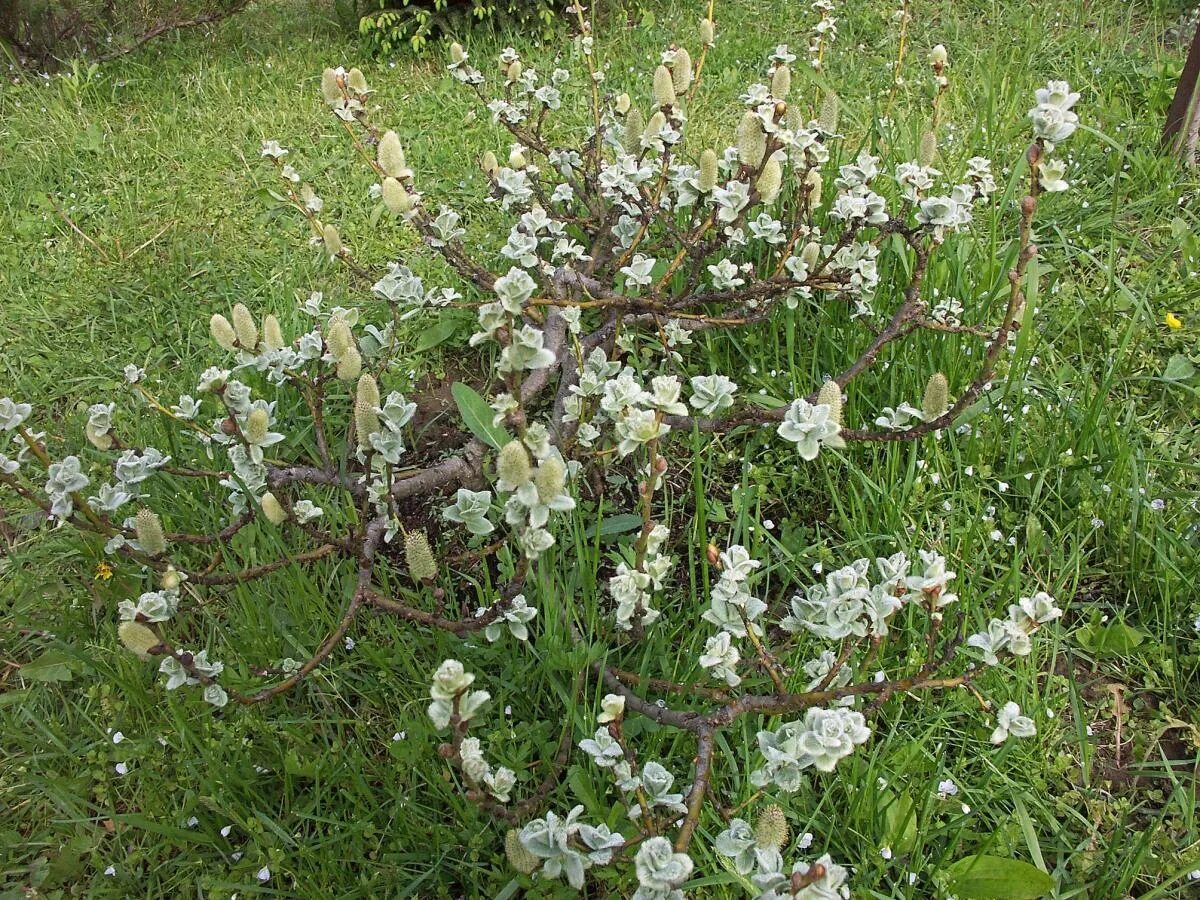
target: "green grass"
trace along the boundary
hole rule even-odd
[[[1181,52],[1158,41],[1178,10],[1169,3],[935,0],[913,4],[912,50],[895,115],[914,152],[926,119],[924,50],[940,40],[952,53],[942,168],[953,171],[975,152],[991,156],[1005,197],[979,224],[982,241],[940,258],[927,285],[979,305],[1003,288],[1031,90],[1052,76],[1072,82],[1085,126],[1066,146],[1074,189],[1044,200],[1037,225],[1039,283],[1015,357],[970,433],[910,446],[858,446],[800,469],[778,443],[757,435],[697,441],[670,511],[682,554],[675,606],[624,667],[686,678],[703,638],[694,620],[706,594],[703,546],[741,541],[773,560],[765,591],[774,598],[811,578],[809,569],[901,547],[937,546],[956,562],[969,621],[984,621],[1018,594],[1047,588],[1068,608],[1062,627],[1027,660],[984,681],[986,692],[1037,713],[1039,739],[986,750],[986,718],[967,696],[886,705],[872,741],[830,776],[782,800],[794,830],[853,869],[854,897],[933,897],[938,869],[971,852],[1020,857],[1050,872],[1062,897],[1187,897],[1186,872],[1200,867],[1195,761],[1200,734],[1198,451],[1197,378],[1168,379],[1173,356],[1200,361],[1200,182],[1156,151],[1168,71]],[[14,530],[0,570],[0,805],[0,898],[28,889],[100,896],[497,896],[515,877],[504,865],[499,827],[469,804],[435,751],[439,739],[423,713],[430,672],[443,657],[462,655],[495,697],[477,731],[499,760],[521,772],[556,743],[564,723],[584,737],[602,689],[571,690],[588,647],[571,644],[567,621],[590,635],[607,614],[587,560],[603,552],[583,515],[570,524],[538,573],[539,638],[529,646],[470,646],[371,617],[357,623],[353,651],[339,652],[289,698],[216,717],[193,697],[170,695],[114,639],[116,602],[144,590],[145,576],[127,565],[109,583],[92,579],[99,550],[62,532]],[[53,448],[78,445],[85,405],[118,394],[124,364],[143,364],[164,397],[189,389],[211,355],[207,318],[239,301],[299,329],[296,298],[319,288],[332,303],[364,303],[345,275],[308,248],[302,226],[269,199],[270,174],[257,158],[261,139],[281,140],[361,259],[405,261],[436,278],[443,270],[409,254],[414,238],[369,216],[366,173],[318,101],[323,66],[361,63],[420,177],[467,215],[471,241],[490,245],[494,214],[477,200],[479,152],[504,148],[434,57],[363,63],[361,48],[302,3],[258,10],[208,33],[164,40],[89,77],[22,80],[0,94],[0,307],[0,394],[35,402]],[[209,593],[172,625],[218,658],[255,664],[308,655],[337,620],[346,574],[320,565]],[[748,392],[808,392],[863,340],[839,313],[801,310],[772,327],[700,346]],[[700,139],[731,131],[739,93],[777,42],[803,48],[810,17],[786,0],[729,2],[707,70],[709,93],[691,114]],[[846,155],[872,143],[896,48],[887,3],[858,3],[842,11],[840,40],[821,81],[842,95]],[[903,397],[915,402],[935,369],[963,384],[973,363],[956,342],[930,340],[857,385],[846,414],[856,424]],[[646,93],[629,68],[646,69],[667,41],[693,42],[695,3],[656,5],[656,20],[600,37],[613,85]],[[720,803],[731,808],[750,798],[755,722],[724,731],[717,758]],[[558,811],[583,802],[592,821],[607,814],[606,781],[581,757],[552,799]],[[694,747],[689,738],[630,721],[642,759],[663,758],[683,781]],[[744,896],[707,848],[722,822],[708,812],[697,845],[698,896]],[[1104,616],[1138,630],[1140,645],[1098,654],[1090,624]],[[479,34],[470,49],[482,61],[509,42],[548,69],[558,48]],[[234,547],[249,563],[276,555],[280,533],[258,525]],[[884,806],[901,794],[914,801],[916,835],[896,834]],[[20,668],[37,660],[63,681],[35,680]],[[179,521],[201,513],[198,498],[174,506]],[[951,801],[934,796],[944,777],[962,789]],[[815,96],[818,85],[798,71],[794,91]],[[436,356],[413,366],[438,372],[456,362]]]

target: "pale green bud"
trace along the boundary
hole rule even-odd
[[[362,370],[362,359],[357,347],[352,344],[338,360],[336,368],[336,375],[338,379],[345,381],[352,381],[358,378]]]
[[[88,441],[96,448],[102,451],[109,450],[113,445],[114,441],[112,437],[109,433],[99,434],[90,422],[85,423],[85,435]]]
[[[814,241],[809,241],[802,249],[800,256],[806,267],[811,271],[815,266],[819,258],[821,248],[818,242]]]
[[[676,94],[683,94],[687,92],[693,80],[693,66],[691,57],[686,48],[679,48],[676,52],[675,59],[672,66],[673,87]]]
[[[818,117],[818,126],[825,134],[835,134],[837,131],[840,112],[840,102],[836,94],[831,91],[826,91],[823,96]]]
[[[402,215],[408,213],[414,208],[415,202],[414,198],[396,178],[388,177],[383,180],[382,187],[382,198],[386,208],[395,215]]]
[[[345,249],[337,229],[333,224],[325,224],[322,229],[322,237],[326,251],[331,257],[339,256]]]
[[[763,203],[770,204],[776,200],[780,192],[782,184],[782,167],[778,160],[773,156],[766,161],[755,185]]]
[[[823,185],[823,180],[818,170],[814,169],[810,169],[805,176],[805,183],[809,189],[809,199],[810,207],[815,209],[821,205]]]
[[[628,113],[625,120],[625,129],[623,137],[623,146],[626,152],[635,156],[640,153],[640,141],[646,123],[641,112],[638,108],[631,108]]]
[[[343,99],[343,95],[341,87],[338,83],[338,76],[335,69],[326,67],[322,73],[321,86],[321,90],[322,96],[326,103],[332,105]]]
[[[664,65],[659,65],[655,71],[653,81],[653,95],[655,105],[659,107],[669,107],[675,104],[676,98],[673,78],[670,70]]]
[[[273,350],[282,348],[285,344],[281,329],[280,324],[276,316],[269,314],[263,319],[263,343],[267,349]]]
[[[760,120],[754,112],[747,111],[739,123],[736,133],[736,143],[740,162],[751,168],[756,168],[762,164],[766,149],[766,136],[762,129]]]
[[[628,93],[622,93],[616,98],[615,107],[617,114],[623,116],[629,112],[631,105],[631,100]]]
[[[544,504],[564,493],[566,484],[566,468],[561,459],[556,455],[550,455],[539,464],[534,480],[540,499]]]
[[[823,383],[818,393],[817,404],[824,404],[830,407],[829,419],[840,426],[842,421],[842,391],[840,385],[832,378]]]
[[[512,440],[505,444],[500,451],[497,458],[497,473],[502,480],[515,488],[525,484],[530,481],[532,474],[530,458],[524,446],[520,440]]]
[[[481,158],[480,165],[481,170],[491,178],[495,178],[499,170],[499,165],[495,153],[489,150],[484,153]]]
[[[529,875],[536,871],[541,865],[541,860],[530,852],[520,841],[519,831],[515,828],[507,830],[504,843],[506,855],[510,866],[519,873]]]
[[[457,42],[453,42],[449,49],[449,57],[452,64],[457,65],[463,63],[467,58],[466,53],[461,44]]]
[[[699,162],[699,175],[697,180],[699,189],[702,193],[710,193],[717,183],[719,159],[713,149],[707,149],[702,152]]]
[[[226,317],[218,313],[213,315],[210,320],[210,334],[219,346],[227,350],[236,350],[237,335],[233,327]]]
[[[771,93],[774,98],[782,100],[786,98],[790,92],[791,82],[791,70],[786,64],[780,63],[776,68],[773,74],[771,82]]]
[[[253,351],[258,345],[258,329],[253,316],[244,304],[238,303],[232,308],[232,324],[240,346],[249,351]]]
[[[151,659],[150,651],[162,644],[161,639],[148,627],[143,623],[132,621],[126,621],[119,624],[117,631],[118,637],[124,646],[142,660]]]
[[[772,804],[763,809],[755,821],[754,828],[755,842],[760,849],[770,849],[779,850],[788,842],[789,830],[785,815],[778,805]]]
[[[346,78],[346,83],[349,88],[356,93],[361,94],[365,94],[370,92],[365,76],[361,70],[357,68],[352,68],[349,72]]]
[[[377,148],[377,160],[384,173],[395,178],[407,177],[411,174],[407,168],[406,159],[400,139],[396,132],[389,130],[380,138]]]
[[[275,496],[272,493],[268,492],[261,497],[261,508],[266,518],[274,525],[281,525],[287,518],[287,514],[283,507]]]
[[[918,162],[923,166],[929,166],[933,163],[937,150],[937,142],[936,135],[931,129],[922,133],[919,147],[918,158]]]
[[[409,532],[405,534],[405,560],[411,578],[415,581],[431,581],[437,578],[439,570],[437,563],[426,535],[423,530]]]
[[[647,123],[642,136],[647,140],[651,140],[658,135],[666,123],[666,118],[663,112],[660,110],[653,113]]]
[[[945,375],[937,371],[927,382],[922,403],[922,411],[926,421],[938,418],[945,412],[949,405],[949,386]]]
[[[252,444],[260,444],[266,437],[269,431],[270,420],[268,411],[261,407],[256,407],[246,417],[244,429],[244,435],[247,441]]]
[[[715,40],[715,25],[711,19],[706,18],[701,20],[699,30],[700,41],[705,47],[712,46]]]
[[[159,517],[151,510],[142,507],[135,516],[135,530],[137,539],[144,552],[151,556],[157,556],[166,552],[166,538]]]
[[[326,339],[327,346],[331,355],[336,360],[341,358],[347,351],[353,343],[352,335],[348,325],[342,317],[331,321]]]

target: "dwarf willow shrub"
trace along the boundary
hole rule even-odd
[[[1054,147],[1076,130],[1075,95],[1060,81],[1036,92],[1026,191],[1012,212],[1015,248],[1006,301],[992,322],[956,304],[929,305],[922,288],[932,257],[972,238],[972,218],[996,191],[988,160],[973,157],[949,175],[934,166],[935,138],[921,140],[922,158],[885,161],[865,151],[833,172],[827,162],[839,135],[835,98],[809,103],[791,88],[793,53],[777,47],[761,81],[746,88],[728,146],[690,146],[683,140],[717,27],[704,18],[693,46],[667,49],[637,98],[609,91],[581,10],[574,70],[539,71],[508,48],[483,71],[455,44],[448,70],[510,136],[482,157],[489,198],[512,222],[492,253],[469,248],[459,212],[428,197],[396,133],[376,124],[370,88],[360,70],[326,69],[322,99],[377,180],[380,202],[448,266],[433,285],[398,260],[381,269],[356,257],[283,146],[268,140],[261,153],[280,176],[279,195],[307,219],[318,251],[345,265],[374,297],[360,307],[326,307],[318,293],[303,303],[299,330],[239,305],[210,319],[214,362],[175,403],[156,397],[139,367],[125,369],[133,394],[180,432],[173,455],[128,441],[115,402],[93,404],[82,432],[90,448],[70,455],[48,442],[29,403],[0,399],[0,427],[20,451],[0,458],[0,480],[48,519],[100,537],[106,552],[144,570],[148,590],[119,604],[117,634],[130,651],[157,664],[168,690],[191,690],[215,707],[264,702],[294,687],[340,646],[363,609],[396,616],[417,632],[441,630],[462,638],[537,643],[552,605],[560,637],[592,648],[576,689],[591,681],[597,705],[594,733],[570,733],[533,775],[500,765],[472,729],[492,711],[469,641],[431,672],[428,715],[469,799],[509,825],[504,844],[515,869],[581,889],[597,866],[644,899],[676,897],[695,869],[689,850],[713,783],[746,777],[765,797],[760,810],[727,820],[712,848],[766,898],[848,896],[847,870],[830,858],[788,858],[786,816],[768,800],[831,771],[870,740],[875,710],[919,692],[966,691],[991,710],[975,682],[986,666],[1030,654],[1033,635],[1062,612],[1046,592],[1000,600],[1006,612],[964,640],[953,564],[932,548],[850,560],[813,583],[782,571],[783,595],[764,576],[785,566],[734,543],[708,547],[700,602],[681,605],[677,555],[688,548],[664,511],[688,508],[671,476],[689,464],[674,435],[768,429],[799,465],[851,443],[937,440],[986,389],[1023,318],[1025,270],[1036,252],[1031,229],[1040,193],[1066,188]],[[172,626],[185,594],[302,565],[341,566],[351,584],[337,624],[308,660],[250,661],[235,674]],[[778,409],[745,401],[733,372],[707,371],[696,338],[772,327],[793,308],[848,307],[871,339],[839,373]],[[406,320],[430,325],[450,309],[473,309],[479,325],[467,343],[491,378],[486,398],[462,384],[454,392],[470,434],[459,449],[420,446],[397,337]],[[610,553],[571,558],[603,586],[601,622],[575,617],[537,574],[568,527],[594,532],[579,503],[605,490],[605,472],[636,472],[637,492],[624,497],[631,529]],[[933,372],[923,396],[868,411],[855,402],[855,382],[885,347],[930,336],[978,343],[976,373],[963,385]],[[610,797],[622,812],[588,822],[583,806],[546,808],[574,749],[613,784]],[[628,720],[642,716],[694,739],[694,762],[638,754]],[[232,539],[255,520],[308,546],[274,559],[239,563]],[[744,774],[718,771],[717,735],[746,716],[758,725],[755,761]],[[640,659],[639,648],[665,621],[701,631],[695,658]],[[181,492],[210,509],[221,526],[195,532],[169,530]],[[992,743],[1034,735],[1036,723],[1007,701],[994,714]],[[837,34],[827,3],[814,4],[822,15],[807,54],[818,67]],[[903,258],[895,294],[878,290],[884,251]],[[947,89],[947,53],[940,45],[930,54],[935,99]],[[556,111],[577,102],[588,110],[585,126],[556,125]],[[416,511],[434,507],[445,524],[431,536]],[[155,506],[147,487],[168,484]]]

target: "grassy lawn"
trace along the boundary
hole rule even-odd
[[[980,241],[932,267],[926,289],[973,304],[1004,286],[1031,94],[1049,78],[1070,80],[1084,127],[1064,148],[1072,190],[1045,198],[1036,227],[1038,286],[1012,362],[964,433],[910,444],[858,445],[798,469],[793,454],[757,433],[696,442],[677,528],[692,543],[671,622],[639,651],[649,664],[694,643],[705,590],[696,573],[706,543],[739,540],[787,561],[791,587],[810,581],[809,569],[931,544],[955,561],[972,614],[983,621],[1019,593],[1048,589],[1067,610],[1060,629],[1017,666],[990,673],[997,694],[1037,713],[1038,739],[986,750],[985,718],[969,696],[884,706],[873,738],[837,774],[781,799],[794,831],[853,870],[854,897],[937,897],[939,871],[970,852],[1020,857],[1052,874],[1061,897],[1187,897],[1200,863],[1200,633],[1200,180],[1157,152],[1158,132],[1183,50],[1161,38],[1180,13],[1170,2],[919,0],[893,116],[914,157],[928,114],[927,48],[942,42],[951,53],[941,158],[955,172],[973,154],[991,156],[1003,197],[979,221]],[[361,618],[345,648],[286,699],[218,715],[194,698],[169,694],[115,639],[116,603],[147,588],[133,565],[96,579],[101,548],[13,516],[0,500],[0,826],[0,898],[37,896],[518,896],[524,884],[504,862],[503,828],[468,802],[436,751],[439,738],[425,715],[430,671],[447,655],[468,659],[495,696],[482,736],[516,769],[551,753],[563,728],[590,735],[596,698],[571,691],[580,657],[548,609],[532,646],[462,644],[382,618]],[[91,74],[17,80],[0,89],[0,392],[36,405],[51,447],[78,446],[87,405],[122,397],[122,367],[141,365],[162,398],[188,391],[213,355],[207,319],[237,302],[278,316],[289,334],[306,327],[296,302],[313,291],[381,317],[376,303],[307,243],[303,222],[271,200],[272,172],[258,157],[263,139],[279,140],[326,200],[326,213],[361,260],[402,259],[420,273],[444,279],[405,228],[372,214],[371,179],[319,99],[324,66],[361,64],[422,183],[465,215],[469,243],[495,257],[497,213],[480,199],[479,153],[508,150],[436,56],[376,61],[306,3],[268,3],[210,33],[163,40]],[[180,625],[222,659],[305,659],[337,621],[342,586],[334,567],[288,568],[261,582],[196,593]],[[779,42],[802,51],[814,17],[794,0],[725,2],[703,101],[689,112],[701,141],[732,132],[743,90]],[[798,70],[794,92],[814,97],[826,86],[840,94],[847,154],[875,141],[897,47],[889,2],[845,3],[837,46],[820,78]],[[834,339],[813,340],[817,321],[799,316],[737,338],[708,338],[698,349],[750,393],[802,396],[850,353]],[[693,43],[699,4],[662,2],[648,18],[597,37],[613,85],[647,94],[644,73],[669,41]],[[901,396],[916,401],[933,370],[967,380],[973,361],[959,342],[935,340],[887,359],[852,398],[855,426]],[[578,621],[603,619],[602,594],[569,556],[596,552],[585,533],[565,534],[538,574],[541,592],[569,598]],[[554,809],[608,810],[605,779],[581,756],[553,796]],[[412,329],[402,334],[416,384],[437,384],[462,362]],[[562,47],[483,33],[470,41],[472,59],[489,61],[510,42],[547,71]],[[708,849],[697,850],[698,897],[751,896]],[[755,730],[748,724],[724,732],[718,758],[729,773],[751,769]],[[642,722],[638,742],[686,770],[694,748],[677,735]],[[277,556],[280,533],[255,527],[237,548],[245,560]],[[885,807],[899,796],[913,805],[917,829],[899,828]],[[755,792],[733,777],[721,790],[730,809]],[[701,822],[705,849],[724,824],[712,811]],[[159,426],[149,418],[131,427],[150,441]],[[179,515],[201,515],[199,499],[183,498]],[[944,778],[960,788],[952,799],[935,792]],[[876,305],[891,308],[886,277]]]

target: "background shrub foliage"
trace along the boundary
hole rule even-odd
[[[853,443],[840,451],[834,435],[813,419],[813,405],[833,407],[815,388],[886,331],[888,323],[828,302],[848,293],[833,281],[814,281],[815,296],[770,311],[775,328],[700,328],[671,358],[652,330],[611,347],[649,386],[655,366],[729,374],[740,400],[727,433],[690,428],[693,411],[675,409],[668,382],[632,406],[660,403],[676,433],[657,445],[634,439],[631,431],[575,474],[569,492],[575,509],[562,508],[551,455],[529,429],[547,410],[531,386],[527,409],[502,404],[499,423],[464,386],[422,380],[442,369],[447,381],[472,383],[489,398],[506,388],[525,402],[526,382],[503,367],[490,389],[478,380],[478,363],[448,349],[487,323],[476,323],[477,304],[499,294],[498,278],[521,259],[520,229],[497,253],[511,222],[497,213],[515,191],[515,174],[531,168],[529,143],[519,152],[480,129],[464,156],[489,151],[482,173],[436,151],[448,97],[445,90],[428,116],[397,115],[384,103],[378,118],[399,131],[399,139],[375,129],[366,112],[395,87],[385,73],[325,75],[335,132],[360,131],[368,176],[381,195],[362,215],[366,185],[333,133],[310,147],[295,131],[294,101],[253,138],[288,137],[284,146],[267,142],[281,181],[265,184],[263,198],[274,197],[262,221],[277,233],[284,209],[310,217],[324,258],[345,264],[337,271],[276,242],[276,253],[288,255],[301,309],[266,286],[252,302],[240,289],[213,307],[213,333],[256,398],[274,396],[271,355],[312,331],[330,358],[309,373],[321,378],[329,402],[332,477],[314,428],[303,423],[307,398],[278,395],[278,406],[242,409],[237,390],[226,401],[232,446],[262,447],[273,500],[249,486],[243,461],[234,493],[246,497],[249,514],[217,556],[189,549],[192,527],[226,527],[224,491],[191,494],[175,485],[203,477],[207,461],[186,434],[179,438],[133,419],[119,402],[115,416],[95,409],[71,414],[70,402],[85,395],[47,385],[39,391],[27,373],[14,380],[16,399],[50,397],[34,413],[14,404],[4,409],[5,426],[29,449],[20,476],[37,467],[35,445],[57,464],[80,442],[59,433],[87,431],[87,465],[51,473],[51,495],[45,498],[37,482],[26,499],[61,518],[73,484],[86,475],[90,492],[111,477],[111,466],[129,445],[161,446],[174,458],[169,464],[139,454],[117,466],[120,483],[143,484],[137,467],[159,469],[140,503],[159,512],[140,515],[105,536],[120,534],[132,552],[125,560],[43,528],[17,538],[36,521],[19,513],[6,533],[29,557],[59,561],[64,572],[79,572],[79,561],[95,562],[96,648],[59,640],[44,625],[70,633],[70,621],[87,615],[28,604],[34,580],[14,580],[21,617],[41,608],[17,636],[18,691],[7,695],[2,710],[23,725],[5,738],[22,748],[12,758],[28,760],[3,783],[10,793],[41,784],[41,797],[30,798],[19,828],[41,835],[40,812],[58,806],[77,818],[102,811],[112,837],[83,827],[49,851],[29,846],[14,872],[30,884],[94,877],[99,891],[150,881],[180,887],[194,876],[209,889],[320,879],[331,891],[369,893],[402,878],[409,892],[512,892],[524,887],[553,894],[556,874],[574,879],[553,835],[594,864],[587,878],[624,890],[640,883],[644,897],[665,895],[689,877],[689,891],[737,894],[833,887],[851,866],[855,889],[924,897],[942,886],[960,896],[982,895],[1000,880],[1011,896],[1040,896],[1053,884],[1087,883],[1099,892],[1182,883],[1189,871],[1187,782],[1170,791],[1176,772],[1167,767],[1137,808],[1104,801],[1108,788],[1091,786],[1108,773],[1104,724],[1115,720],[1119,754],[1147,761],[1160,747],[1178,759],[1178,745],[1158,742],[1150,717],[1187,735],[1165,707],[1195,677],[1195,654],[1164,652],[1145,680],[1154,692],[1132,698],[1110,690],[1108,712],[1095,709],[1074,657],[1131,657],[1154,634],[1154,644],[1190,630],[1188,604],[1173,593],[1171,572],[1190,573],[1187,520],[1171,519],[1175,497],[1165,479],[1126,481],[1120,472],[1145,465],[1142,455],[1096,455],[1102,432],[1087,437],[1089,425],[1047,455],[1053,421],[1095,416],[1104,404],[1083,395],[1064,396],[1063,299],[1086,277],[1086,257],[1076,257],[1069,224],[1081,218],[1077,193],[1096,170],[1121,171],[1119,160],[1104,161],[1092,135],[1055,151],[1069,166],[1030,182],[1030,165],[1020,162],[1025,96],[1016,91],[1001,113],[980,113],[995,158],[1013,160],[1011,168],[997,165],[997,193],[975,208],[974,235],[956,235],[950,206],[923,208],[911,236],[882,221],[852,229],[885,232],[877,284],[858,297],[882,311],[904,309],[911,285],[958,321],[974,312],[1000,314],[978,333],[917,326],[929,359],[884,352],[870,376],[853,382],[842,435]],[[784,631],[746,629],[732,661],[713,621],[716,593],[737,600],[750,618],[804,629],[824,600],[815,592],[800,604],[789,600],[857,556],[898,564],[894,550],[943,547],[960,568],[954,586],[963,597],[946,609],[965,618],[962,632],[947,623],[939,639],[929,614],[946,591],[946,581],[925,559],[907,579],[894,638],[873,656],[879,666],[921,668],[975,630],[970,653],[981,662],[1026,622],[1054,618],[1034,588],[1047,587],[1072,601],[1067,606],[1070,642],[1056,632],[1029,648],[1030,656],[1004,662],[1001,677],[980,676],[987,694],[1017,701],[1028,716],[997,703],[990,718],[968,694],[903,703],[900,688],[883,691],[872,678],[862,690],[895,695],[887,703],[860,704],[874,733],[869,742],[849,712],[825,711],[836,729],[797,714],[810,678],[838,680],[836,658],[822,673],[807,671]],[[960,91],[988,95],[989,87],[959,77],[954,42],[945,93],[925,57],[942,28],[927,30],[923,48],[910,51],[906,85],[877,92],[876,123],[847,85],[838,128],[830,121],[832,91],[819,70],[795,72],[790,94],[814,119],[824,109],[826,132],[845,132],[832,142],[820,219],[865,177],[859,149],[894,149],[900,158],[929,159],[926,132],[937,129],[937,168],[957,174],[983,148],[978,132],[960,144],[958,115],[934,111]],[[519,503],[527,511],[503,523],[498,509],[484,515],[501,532],[513,526],[511,549],[489,549],[489,537],[471,543],[461,526],[482,520],[460,502],[447,522],[440,513],[455,498],[440,487],[420,507],[403,506],[397,519],[432,542],[435,558],[397,531],[394,551],[372,566],[370,596],[358,594],[346,628],[347,569],[325,547],[330,536],[351,541],[352,556],[382,539],[355,523],[384,514],[342,502],[379,471],[369,460],[393,453],[387,432],[398,431],[416,454],[415,466],[388,473],[395,488],[423,475],[422,468],[466,474],[472,489],[520,487],[526,465],[538,490]],[[744,108],[736,96],[755,77],[775,86],[775,72],[762,67],[770,47],[742,44],[733,19],[728,52],[746,54],[744,69],[726,83],[723,29],[706,76],[723,112],[689,98],[683,157],[701,162],[699,149],[724,146]],[[1093,545],[1106,529],[1123,529],[1122,509],[1139,536],[1128,549],[1135,557],[1106,571],[1110,591],[1126,565],[1142,559],[1139,595],[1154,597],[1162,626],[1103,617],[1111,599],[1085,576],[1100,562]],[[169,409],[177,393],[196,392],[196,370],[216,360],[209,338],[159,352],[146,347],[132,363],[133,400],[151,397]],[[657,140],[676,115],[657,84],[652,103],[645,60],[656,66],[661,34],[648,33],[633,73],[607,72],[603,104],[622,114],[621,92],[646,118],[657,107],[665,121],[657,129],[631,128],[618,117],[621,144]],[[646,316],[639,280],[648,274],[634,256],[605,260],[604,281],[586,285],[582,344],[606,321],[606,308],[628,317]],[[652,596],[657,624],[630,603],[632,641],[614,628],[621,611],[613,576],[651,563],[660,550],[680,559],[667,593]],[[811,753],[803,776],[777,758],[764,776],[760,749],[786,747],[805,733],[840,734],[856,750],[838,763],[837,776],[811,775],[844,755],[839,739]],[[411,227],[431,247],[448,251],[449,268],[422,261],[422,254],[401,251],[416,271],[387,273],[393,313],[362,292],[381,274],[375,263],[413,244]],[[150,235],[117,250],[65,197],[59,210],[83,246],[117,264],[136,260]],[[775,189],[743,127],[720,179],[747,176],[760,198]],[[934,442],[943,408],[966,394],[987,358],[971,347],[1001,346],[1007,352],[995,378],[979,382],[979,403],[970,399],[950,417],[962,427]],[[1040,198],[1049,211],[1032,221],[1042,252],[1026,254],[1026,238],[1009,241],[1021,219],[1022,194],[1078,181],[1070,194]],[[716,715],[732,693],[756,704],[799,704],[781,718],[687,719],[688,710],[716,709]],[[195,683],[163,698],[144,666],[115,651],[114,624],[131,645],[161,658],[169,687]],[[840,40],[888,38],[902,45],[897,24],[883,15],[843,21]],[[555,544],[534,556],[521,540],[539,500],[549,507]],[[413,412],[374,395],[357,371],[362,366],[419,401]],[[706,777],[710,806],[694,821],[689,814],[683,830],[696,829],[690,846],[671,826]],[[529,308],[531,328],[544,330],[543,347],[561,348],[554,303]],[[1185,351],[1171,356],[1164,374],[1164,402],[1194,377]],[[452,73],[471,84],[475,65],[495,78],[490,60],[501,48],[474,48]],[[89,771],[83,780],[48,777],[82,740]],[[638,779],[635,799],[607,776],[611,738],[627,766],[620,780]],[[357,811],[349,831],[324,825],[346,813],[327,786],[335,779]],[[1121,821],[1150,823],[1141,839],[1110,856]],[[854,445],[855,432],[915,432],[913,441]],[[423,298],[450,301],[409,319],[413,277],[421,275]],[[563,103],[563,133],[581,133],[587,102]],[[943,229],[946,244],[925,261],[909,239]],[[771,882],[772,850],[801,866],[786,883]],[[511,360],[513,321],[493,333],[495,358]],[[295,696],[234,711],[227,701],[265,699],[299,680]],[[1114,100],[1091,83],[1085,91],[1089,120]],[[89,104],[95,85],[77,78],[63,84],[67,97]],[[74,699],[61,717],[36,718],[58,691]],[[457,269],[468,289],[459,300],[435,293]],[[463,658],[475,684],[451,664],[440,666],[427,716],[431,671],[443,658]],[[165,846],[186,847],[183,866],[157,870]],[[505,461],[495,447],[522,444],[539,460]],[[464,212],[465,235],[436,203],[443,195]],[[647,491],[643,463],[666,465],[662,485]],[[715,260],[700,284],[741,278]],[[753,287],[776,258],[765,249],[748,274]],[[430,860],[431,834],[454,851],[454,860]],[[1083,800],[1087,817],[1064,829],[1057,820]],[[1059,67],[1085,71],[1055,53],[1039,74],[1056,75]],[[556,61],[520,54],[547,79]],[[462,246],[467,259],[480,259],[493,274],[484,277],[455,253]],[[1167,458],[1182,437],[1178,430],[1156,445]],[[1007,271],[1022,259],[1033,268],[1010,284]],[[682,46],[695,46],[692,25],[671,36]],[[528,385],[538,381],[539,354],[530,350]],[[157,644],[139,643],[131,624],[150,629]],[[535,884],[508,866],[543,868]],[[684,277],[674,299],[687,299],[698,284]],[[425,628],[480,632],[465,641]],[[552,749],[580,745],[563,767]],[[204,713],[198,694],[226,712],[215,718]],[[177,371],[152,361],[179,357],[190,363]],[[651,813],[638,824],[628,814],[635,801]],[[1126,731],[1140,714],[1142,735],[1132,745]],[[632,840],[629,849],[606,845],[612,832]],[[508,805],[518,829],[502,840]],[[1008,601],[1028,592],[1030,602],[1004,613]],[[1155,522],[1176,521],[1180,543]],[[792,32],[793,50],[803,50],[809,34]],[[1187,242],[1187,218],[1168,232]],[[700,403],[723,405],[709,384]],[[524,606],[508,587],[517,579],[525,588]],[[466,105],[449,107],[474,130]],[[886,568],[866,578],[895,585]],[[565,90],[588,93],[578,74]],[[763,597],[773,609],[760,611],[747,598]],[[80,691],[98,669],[104,683]],[[319,307],[311,296],[313,286],[327,291]],[[37,322],[22,337],[36,347]],[[836,52],[823,55],[823,66],[838,66]],[[95,381],[86,399],[107,396]],[[672,534],[657,543],[660,518]],[[186,653],[181,646],[205,647],[209,654]],[[599,865],[611,850],[620,864]],[[1148,696],[1161,704],[1155,714],[1146,706]]]
[[[563,16],[565,0],[336,0],[342,19],[354,22],[365,39],[369,50],[386,55],[406,46],[419,51],[429,40],[443,35],[464,36],[476,27],[510,28],[529,36],[550,34],[554,26]]]

